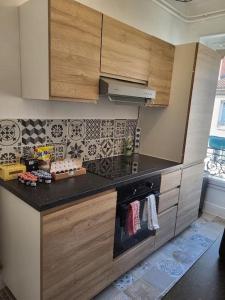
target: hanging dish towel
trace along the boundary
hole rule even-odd
[[[126,226],[126,230],[129,236],[131,236],[135,234],[141,228],[140,225],[140,215],[139,217],[140,211],[140,203],[139,201],[135,201],[131,203],[130,203],[128,208],[128,212]]]
[[[147,197],[147,207],[146,212],[147,210],[148,229],[150,230],[154,230],[159,229],[158,216],[157,217],[156,202],[155,196],[156,195],[152,194]]]

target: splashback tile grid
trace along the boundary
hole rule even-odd
[[[54,151],[53,155],[55,159],[62,159],[63,157],[80,158],[86,161],[115,156],[123,154],[125,140],[129,135],[135,142],[135,136],[137,124],[137,119],[131,119],[127,120],[123,119],[102,119],[84,119],[74,120],[50,119],[46,120],[36,119],[20,119],[16,120],[4,119],[0,121],[0,164],[7,163],[16,162],[17,158],[21,156],[28,158],[32,156],[35,146],[54,145]]]

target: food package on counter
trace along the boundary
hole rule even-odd
[[[17,179],[19,173],[24,172],[26,172],[26,166],[22,164],[17,163],[13,164],[14,163],[10,164],[6,164],[0,165],[0,178],[4,180],[5,181]]]
[[[52,181],[52,175],[48,172],[46,172],[42,170],[38,170],[36,171],[32,171],[32,174],[38,178],[38,182],[43,183],[45,183],[50,184]]]
[[[39,146],[35,148],[34,153],[35,158],[39,160],[46,161],[50,161],[52,159],[54,148],[53,146]]]
[[[29,172],[23,172],[25,173],[20,173],[18,176],[18,181],[24,184],[29,186],[36,187],[38,179],[38,177]]]

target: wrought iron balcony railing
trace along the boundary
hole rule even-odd
[[[207,171],[210,175],[219,177],[225,179],[225,148],[224,150],[220,150],[213,148],[208,148],[207,152],[207,156],[205,160],[205,171]]]

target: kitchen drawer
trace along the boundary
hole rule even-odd
[[[155,241],[155,249],[157,249],[163,245],[172,238],[174,237],[175,233],[176,220],[177,210],[177,206],[175,206],[167,210],[160,214],[159,214],[158,218],[160,229],[157,231]]]
[[[179,199],[179,188],[176,188],[168,192],[161,194],[159,198],[159,202],[158,213],[160,213],[177,204]]]
[[[180,186],[181,178],[181,170],[179,170],[177,171],[165,174],[162,174],[161,182],[161,186],[160,191],[162,193],[173,189],[179,186]]]

